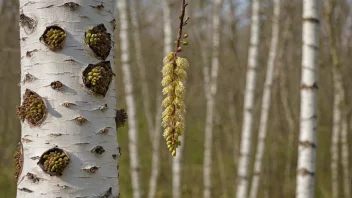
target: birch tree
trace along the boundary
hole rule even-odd
[[[213,120],[215,104],[215,98],[217,91],[217,80],[219,68],[219,56],[220,34],[220,12],[222,0],[214,0],[213,21],[213,27],[212,52],[211,69],[209,83],[208,85],[209,89],[209,93],[206,104],[206,124],[205,128],[204,157],[203,178],[204,182],[203,197],[206,198],[211,198],[211,175],[212,145],[213,137],[212,139],[213,133]]]
[[[130,12],[131,10],[131,20],[133,27],[133,37],[136,59],[136,63],[138,70],[140,79],[140,83],[142,92],[143,100],[143,106],[145,117],[147,121],[148,131],[150,137],[152,140],[154,129],[154,128],[150,104],[150,96],[149,92],[148,83],[146,79],[146,73],[145,66],[142,53],[142,45],[140,33],[140,26],[137,11],[138,13],[138,6],[136,6],[140,3],[136,1],[131,1],[130,5],[131,7]]]
[[[183,145],[182,145],[176,149],[176,151],[178,154],[173,158],[172,165],[172,197],[175,198],[181,198],[182,190],[181,182],[182,168],[182,163],[183,149]],[[181,142],[184,142],[184,136],[181,136],[180,139]]]
[[[326,11],[326,15],[327,29],[329,40],[329,48],[333,63],[332,69],[333,81],[334,96],[333,109],[333,123],[332,132],[331,155],[332,159],[331,160],[332,186],[332,197],[335,198],[339,197],[339,173],[338,169],[339,161],[339,141],[341,136],[342,138],[343,136],[341,133],[343,121],[346,118],[343,118],[343,109],[345,105],[345,94],[341,70],[341,64],[339,55],[337,51],[336,36],[333,25],[333,19],[335,7],[335,2],[331,0],[326,0],[325,3]],[[343,139],[341,138],[341,142]]]
[[[119,196],[117,163],[118,155],[115,119],[116,111],[116,102],[113,73],[114,68],[112,43],[113,37],[113,25],[109,22],[114,20],[111,8],[113,4],[113,0],[104,0],[99,4],[92,0],[78,0],[74,2],[54,1],[50,2],[37,0],[30,3],[24,0],[20,0],[21,76],[21,86],[22,104],[17,108],[17,113],[22,122],[21,146],[17,152],[18,178],[17,197],[74,197],[111,196],[115,197]]]
[[[258,138],[258,142],[257,149],[255,157],[254,169],[254,173],[252,179],[250,194],[250,198],[256,198],[258,194],[259,188],[259,183],[262,166],[262,162],[265,149],[265,142],[267,130],[267,125],[269,112],[270,108],[271,98],[271,91],[273,79],[274,69],[274,65],[277,53],[279,30],[280,5],[280,0],[274,0],[274,13],[272,23],[272,35],[269,54],[267,70],[264,87],[262,102],[260,122]]]
[[[130,163],[130,169],[132,184],[133,194],[133,198],[141,198],[142,196],[140,180],[140,169],[138,147],[138,133],[135,102],[134,98],[133,87],[130,64],[129,39],[129,27],[127,13],[127,0],[119,0],[117,3],[119,15],[120,23],[120,30],[119,34],[120,38],[121,56],[122,69],[123,81],[125,90],[126,106],[127,104],[128,124],[129,149]]]
[[[183,144],[175,150],[178,154],[172,159],[172,197],[175,198],[181,198],[182,191],[181,186],[181,176],[182,164]],[[171,10],[171,6],[169,1],[167,0],[163,0],[163,9],[164,31],[164,56],[166,56],[171,50],[172,52],[172,29]],[[184,143],[184,136],[180,136],[180,141]]]
[[[248,58],[248,66],[246,78],[245,94],[244,99],[244,109],[243,118],[241,139],[240,148],[240,153],[238,165],[237,178],[238,176],[236,196],[238,198],[247,198],[249,181],[248,180],[248,176],[250,163],[251,145],[252,141],[253,121],[253,113],[254,93],[255,89],[257,72],[258,64],[259,39],[260,27],[260,20],[259,16],[260,2],[259,0],[253,0],[252,3],[251,28],[250,39],[250,44]]]
[[[349,150],[348,139],[348,120],[347,116],[345,116],[342,121],[341,136],[340,135],[341,139],[340,141],[341,143],[341,158],[343,170],[343,181],[344,197],[347,198],[351,198],[351,183],[349,167],[350,167],[349,162],[349,153],[348,148]]]
[[[161,126],[161,118],[162,106],[160,105],[161,101],[161,94],[157,91],[156,94],[157,94],[156,107],[155,125],[152,141],[152,146],[153,150],[152,155],[152,168],[151,175],[149,183],[149,189],[148,198],[154,198],[156,193],[157,185],[157,181],[159,173],[160,155],[159,149],[160,145],[161,129],[160,124]],[[172,51],[172,44],[171,17],[171,13],[170,2],[163,0],[163,11],[164,33],[164,56],[165,56]],[[157,89],[158,91],[162,86],[158,83]],[[159,83],[161,75],[158,80]]]
[[[315,185],[316,157],[316,150],[317,140],[316,136],[317,124],[317,80],[317,65],[319,45],[319,13],[318,9],[319,5],[319,0],[303,0],[303,27],[302,34],[303,38],[302,55],[301,87],[300,120],[300,130],[298,152],[297,177],[296,188],[296,198],[313,198],[314,196]]]

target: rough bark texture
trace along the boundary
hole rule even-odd
[[[84,42],[84,33],[89,27],[103,23],[109,33],[113,36],[113,28],[110,23],[113,19],[112,11],[113,0],[102,0],[105,8],[98,10],[89,6],[97,3],[92,0],[78,0],[74,2],[80,5],[75,11],[63,5],[66,1],[59,0],[55,1],[44,1],[36,0],[29,2],[25,0],[20,0],[20,8],[22,14],[31,18],[36,25],[31,28],[21,21],[20,35],[21,39],[21,79],[25,79],[29,74],[33,75],[35,80],[30,81],[26,80],[21,82],[21,95],[25,94],[25,89],[30,89],[42,96],[48,108],[48,115],[46,119],[40,126],[32,127],[26,122],[22,122],[22,131],[23,157],[24,161],[22,173],[19,178],[18,184],[17,197],[31,197],[42,198],[53,197],[92,197],[96,195],[103,195],[107,193],[115,197],[119,195],[117,160],[112,155],[118,156],[115,117],[116,98],[113,78],[108,91],[104,97],[95,96],[82,87],[82,71],[90,64],[101,62],[87,51]],[[37,164],[39,156],[47,150],[56,146],[67,152],[71,161],[64,171],[62,176],[50,176],[44,173]],[[53,52],[38,40],[47,27],[55,24],[65,29],[67,37],[62,50]],[[61,90],[53,90],[49,84],[57,80],[65,84]],[[100,155],[91,153],[91,149],[97,145],[102,146],[105,152]],[[81,125],[72,120],[80,115],[89,120]],[[114,71],[113,48],[106,60],[110,61],[111,67]],[[94,166],[99,168],[94,174],[81,170]],[[107,134],[96,133],[105,127],[109,127]],[[69,108],[61,105],[66,102],[76,104]],[[106,104],[108,108],[100,112],[99,107]],[[36,176],[39,180],[35,181]]]
[[[314,198],[316,163],[316,152],[317,140],[316,136],[317,126],[317,87],[318,89],[317,80],[317,67],[319,43],[319,14],[318,10],[319,4],[319,0],[303,0],[303,30],[302,34],[303,38],[302,55],[301,87],[300,130],[298,152],[297,177],[296,188],[296,198]]]
[[[141,190],[140,177],[140,167],[138,149],[138,133],[135,102],[133,90],[133,86],[131,74],[130,62],[129,35],[128,37],[129,29],[127,13],[127,0],[119,0],[117,4],[118,8],[119,15],[120,21],[120,35],[121,57],[122,69],[123,81],[125,89],[125,93],[127,109],[128,119],[128,125],[129,147],[131,179],[132,180],[133,196],[135,198],[141,198],[142,194]]]
[[[250,163],[251,147],[252,141],[253,119],[253,113],[254,93],[256,82],[257,71],[258,65],[259,38],[260,24],[259,14],[260,2],[259,0],[252,0],[252,6],[251,27],[250,44],[248,58],[248,67],[247,71],[245,92],[244,101],[244,108],[241,140],[239,161],[238,165],[237,178],[237,187],[236,198],[247,198],[249,181],[248,180]]]
[[[274,11],[272,27],[272,35],[269,55],[268,62],[267,71],[265,80],[261,111],[260,124],[259,129],[257,150],[255,155],[254,172],[252,179],[250,194],[249,198],[255,198],[258,196],[260,175],[261,174],[262,164],[265,148],[265,144],[267,129],[267,125],[271,100],[272,85],[275,65],[275,61],[277,52],[279,33],[279,28],[280,6],[280,0],[274,0]]]
[[[212,63],[210,77],[210,81],[208,86],[210,92],[207,100],[206,111],[205,141],[204,144],[204,157],[203,178],[204,182],[203,197],[206,198],[211,198],[211,165],[212,157],[211,157],[213,138],[212,139],[213,133],[213,121],[215,102],[215,98],[217,91],[217,81],[219,66],[219,56],[220,34],[220,11],[222,0],[214,0],[213,26],[213,30],[212,53]]]

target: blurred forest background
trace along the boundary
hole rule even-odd
[[[268,124],[268,133],[259,193],[259,198],[290,198],[295,196],[297,145],[299,130],[300,79],[302,42],[302,1],[281,0],[280,26],[278,52],[275,62],[275,66],[271,105]],[[235,0],[224,0],[221,8],[220,43],[220,63],[213,132],[212,177],[212,197],[220,198],[233,197],[235,192],[243,109],[243,103],[249,41],[251,5],[249,1]],[[204,138],[206,111],[206,101],[204,92],[203,69],[204,64],[210,64],[213,3],[209,0],[188,0],[187,15],[191,19],[184,31],[189,34],[188,44],[180,55],[187,58],[190,64],[186,89],[186,104],[187,108],[185,138],[183,143],[182,168],[182,198],[197,198],[203,196],[203,172]],[[16,115],[16,106],[20,104],[20,90],[18,85],[20,81],[19,18],[19,4],[17,0],[4,0],[0,7],[0,162],[0,197],[8,198],[15,197],[16,187],[14,180],[13,154],[20,139],[20,123]],[[131,64],[136,102],[139,133],[138,145],[141,168],[141,185],[145,195],[148,191],[151,168],[152,145],[148,132],[147,118],[144,113],[142,91],[133,42],[132,31],[139,31],[141,35],[143,57],[150,98],[151,118],[155,119],[156,95],[160,93],[159,80],[163,56],[163,9],[161,0],[143,0],[138,2],[136,7],[140,26],[138,30],[130,29]],[[319,63],[318,120],[318,138],[316,184],[316,198],[331,198],[331,154],[333,90],[332,75],[332,62],[324,17],[323,3],[321,3],[321,19]],[[348,0],[335,0],[336,4],[333,25],[336,35],[337,49],[342,65],[343,83],[346,93],[347,103],[351,103],[352,94],[352,50],[352,2]],[[257,139],[262,96],[272,29],[273,4],[271,0],[262,0],[260,11],[260,40],[258,77],[256,85],[254,113],[254,135],[252,152],[254,156]],[[119,179],[121,195],[125,198],[132,198],[132,192],[129,163],[128,134],[128,124],[118,130],[118,139],[122,153],[119,162]],[[163,140],[160,142],[160,169],[156,197],[161,198],[172,198],[172,177],[171,170],[172,158]],[[117,104],[119,108],[126,108],[123,82],[121,78],[120,58],[119,23],[116,19],[115,43]],[[173,38],[176,38],[179,10],[179,0],[170,0],[172,18]],[[352,119],[349,115],[349,129],[348,133],[349,153],[352,153],[351,140]],[[341,162],[339,162],[339,176],[341,184],[343,174]],[[351,113],[351,104],[346,109]],[[351,154],[348,161],[352,162]],[[351,163],[349,169],[352,173]]]

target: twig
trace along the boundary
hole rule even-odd
[[[188,4],[186,4],[186,0],[182,0],[181,9],[181,14],[179,18],[180,19],[179,30],[177,36],[175,52],[175,57],[174,61],[176,61],[178,51],[179,52],[181,51],[179,50],[182,34],[183,27],[185,24],[184,25],[184,20],[186,8]]]
[[[175,50],[173,63],[174,69],[174,71],[177,67],[177,62],[176,64],[177,57],[177,53],[180,52],[181,52],[180,46],[182,35],[183,26],[186,25],[184,20],[186,8],[188,4],[186,4],[186,0],[180,0],[182,1],[181,6],[181,14],[179,17],[180,22],[179,24],[179,28],[177,36],[177,40],[175,42],[176,45]],[[175,133],[176,123],[175,121],[172,121],[172,126],[173,130],[172,132],[173,136],[171,142],[172,140],[172,145],[175,145],[176,143]],[[172,113],[172,117],[174,117],[176,113],[176,108],[177,110],[176,104],[174,104],[173,112]],[[172,78],[172,82],[174,82],[175,81],[174,76]]]

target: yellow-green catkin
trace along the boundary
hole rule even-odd
[[[165,109],[162,114],[162,125],[164,129],[164,133],[163,135],[166,140],[167,146],[173,156],[176,156],[176,148],[182,144],[177,138],[182,135],[185,126],[184,123],[185,106],[184,101],[185,88],[184,84],[187,74],[185,70],[189,67],[188,61],[185,58],[177,57],[176,61],[174,61],[175,56],[175,52],[172,52],[166,56],[163,61],[164,65],[162,71],[163,76],[162,83],[163,88],[162,92],[165,97],[162,103],[162,105]]]

